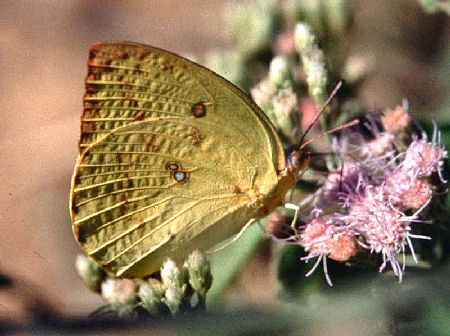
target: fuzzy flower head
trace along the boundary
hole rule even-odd
[[[356,254],[356,244],[353,238],[347,233],[337,226],[327,223],[320,219],[316,218],[306,225],[300,236],[300,243],[311,256],[327,255],[329,258],[340,261],[346,261]]]
[[[363,145],[361,148],[361,153],[365,156],[379,156],[386,153],[391,150],[395,137],[393,134],[387,133],[381,133],[379,136]]]
[[[315,218],[305,226],[300,235],[300,244],[304,247],[306,252],[309,252],[308,256],[304,257],[303,260],[308,260],[312,258],[318,257],[316,264],[307,275],[307,276],[311,274],[322,260],[323,261],[324,271],[328,283],[331,285],[331,281],[328,275],[326,264],[326,257],[339,261],[347,261],[357,253],[357,246],[355,238],[340,227],[330,224],[319,218]]]
[[[357,200],[352,201],[346,220],[348,225],[353,227],[361,233],[365,237],[365,242],[369,247],[371,251],[379,252],[396,251],[403,245],[407,229],[405,221],[402,221],[402,214],[394,210],[389,205],[377,191],[368,192]]]
[[[300,233],[291,234],[284,242],[301,244],[308,254],[303,260],[317,258],[316,263],[307,275],[311,274],[322,261],[326,280],[332,285],[327,272],[326,259],[330,258],[339,261],[347,261],[353,257],[357,258],[357,252],[367,251],[359,256],[364,257],[368,253],[380,255],[380,272],[390,265],[394,273],[401,281],[405,267],[405,255],[408,249],[416,263],[417,259],[411,239],[430,239],[430,237],[414,233],[415,223],[428,221],[422,219],[424,210],[432,201],[433,191],[439,188],[438,182],[428,178],[433,174],[439,174],[441,183],[445,182],[442,175],[442,166],[447,153],[440,140],[440,135],[436,127],[431,142],[423,134],[421,138],[413,137],[409,144],[404,131],[409,122],[409,117],[406,113],[406,108],[397,108],[385,115],[383,119],[384,132],[378,130],[379,121],[366,123],[366,129],[372,132],[373,140],[367,141],[363,135],[355,131],[342,134],[339,140],[333,141],[333,150],[336,154],[335,160],[327,162],[329,173],[318,190],[298,207],[304,211],[306,216],[313,213],[316,217],[303,227]],[[281,227],[273,225],[272,231],[282,237]],[[403,266],[400,265],[399,256],[403,256]]]
[[[435,129],[432,142],[427,141],[426,135],[423,135],[422,139],[415,138],[407,149],[402,169],[410,172],[411,175],[421,177],[428,177],[434,172],[438,173],[442,182],[445,182],[442,176],[442,168],[444,159],[447,157],[447,152],[441,143],[440,138],[440,133]]]
[[[348,193],[353,191],[360,186],[361,182],[360,180],[364,177],[365,171],[357,164],[345,164],[339,169],[333,169],[328,175],[324,183],[322,188],[325,192],[333,197],[339,197],[340,195]]]
[[[411,176],[406,172],[399,168],[386,178],[386,182],[384,187],[390,197],[390,201],[394,204],[413,209],[419,209],[430,201],[432,196],[432,187],[429,182],[423,179],[419,179]]]
[[[411,238],[429,239],[429,237],[415,235],[411,234],[411,223],[416,221],[418,213],[428,204],[426,203],[418,211],[411,216],[407,216],[392,204],[383,186],[366,189],[363,195],[360,195],[351,201],[348,212],[346,214],[339,217],[348,229],[354,230],[361,239],[359,242],[362,247],[367,249],[372,253],[381,253],[383,261],[378,271],[383,271],[389,261],[395,275],[401,280],[404,268],[400,267],[399,263],[396,258],[397,254],[401,253],[404,255],[406,246],[408,245],[415,259]]]
[[[399,133],[405,130],[409,124],[411,120],[411,118],[402,106],[397,106],[394,110],[386,109],[384,116],[381,117],[381,121],[386,132],[396,134],[394,133]]]

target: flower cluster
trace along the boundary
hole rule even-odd
[[[120,317],[132,318],[139,311],[146,315],[154,316],[169,312],[173,315],[183,311],[204,308],[206,294],[212,283],[212,276],[210,270],[210,264],[200,252],[195,250],[187,259],[180,269],[171,259],[166,260],[160,271],[161,281],[155,278],[141,279],[121,279],[110,277],[91,258],[84,256],[78,256],[76,265],[79,274],[85,284],[92,290],[101,294],[107,303],[102,311],[114,312]]]
[[[294,32],[284,34],[280,38],[285,46],[279,46],[279,54],[275,55],[270,63],[268,75],[250,90],[252,97],[256,104],[264,110],[276,127],[282,138],[289,145],[295,143],[300,134],[299,126],[309,125],[310,120],[316,115],[317,110],[316,106],[322,105],[326,99],[327,72],[325,65],[324,53],[319,47],[315,36],[311,27],[304,23],[297,23]],[[307,87],[310,98],[303,97],[297,89],[302,86],[302,77]],[[291,55],[297,51],[298,60]],[[302,115],[302,121],[299,120],[299,111]]]
[[[445,183],[442,173],[442,166],[447,153],[440,139],[440,134],[436,127],[430,142],[424,132],[420,137],[413,135],[408,144],[401,140],[406,138],[410,118],[404,108],[398,107],[393,110],[387,110],[381,120],[383,131],[378,130],[374,121],[366,126],[373,132],[373,139],[366,142],[360,134],[353,131],[335,140],[333,146],[338,162],[329,163],[330,172],[319,190],[306,201],[314,205],[312,220],[288,237],[279,238],[302,245],[308,254],[303,260],[318,258],[309,275],[322,260],[328,284],[332,285],[326,267],[326,258],[342,261],[347,261],[361,252],[381,254],[381,264],[378,270],[383,271],[387,264],[391,264],[394,273],[401,281],[403,273],[406,247],[410,250],[413,258],[417,262],[411,238],[428,239],[430,237],[412,234],[412,223],[425,222],[420,216],[431,200],[437,186],[432,184],[430,177],[435,173],[439,178],[441,183]],[[276,225],[271,225],[274,237],[281,229],[273,229]],[[397,258],[399,254],[404,257],[402,266]]]
[[[259,82],[256,86],[251,89],[251,94],[253,99],[266,113],[275,125],[281,134],[292,143],[298,136],[298,130],[296,125],[298,124],[298,99],[296,94],[293,89],[293,83],[291,80],[291,65],[285,56],[280,55],[273,58],[270,64],[270,69],[266,78]]]

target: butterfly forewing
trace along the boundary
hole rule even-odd
[[[230,83],[207,69],[169,52],[149,46],[133,43],[101,43],[91,47],[88,63],[88,74],[86,80],[86,91],[84,99],[84,109],[82,117],[80,143],[80,152],[88,145],[109,131],[129,123],[155,117],[170,116],[193,117],[193,110],[197,104],[204,104],[207,113],[202,117],[222,127],[229,127],[247,138],[250,143],[259,144],[261,150],[269,152],[278,171],[284,168],[284,153],[273,126],[264,113],[255,105],[253,101]]]

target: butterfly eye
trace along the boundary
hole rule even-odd
[[[187,173],[183,171],[176,171],[173,175],[174,179],[178,182],[182,182],[187,180]]]
[[[169,170],[174,171],[178,171],[176,170],[183,168],[180,166],[182,165],[177,162],[168,162],[166,165],[166,169]]]
[[[206,107],[204,103],[203,102],[199,102],[199,103],[194,104],[191,110],[191,112],[193,115],[193,116],[197,118],[202,117],[206,115]]]
[[[310,162],[311,156],[310,152],[302,150],[294,150],[290,155],[288,158],[288,169],[291,170],[296,170],[297,172],[303,170],[308,166]]]

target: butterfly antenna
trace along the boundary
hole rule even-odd
[[[307,141],[300,145],[299,143],[299,150],[303,149],[304,147],[313,142],[314,142],[319,139],[326,135],[330,134],[343,129],[359,124],[359,120],[353,120],[353,121],[346,123],[335,128],[326,132],[321,133],[321,134],[314,138]]]
[[[315,124],[324,111],[325,108],[330,102],[334,97],[342,85],[342,81],[340,81],[336,86],[328,98],[319,111],[316,115],[314,119],[303,134],[298,144],[299,148],[303,148],[302,143],[306,136]]]

